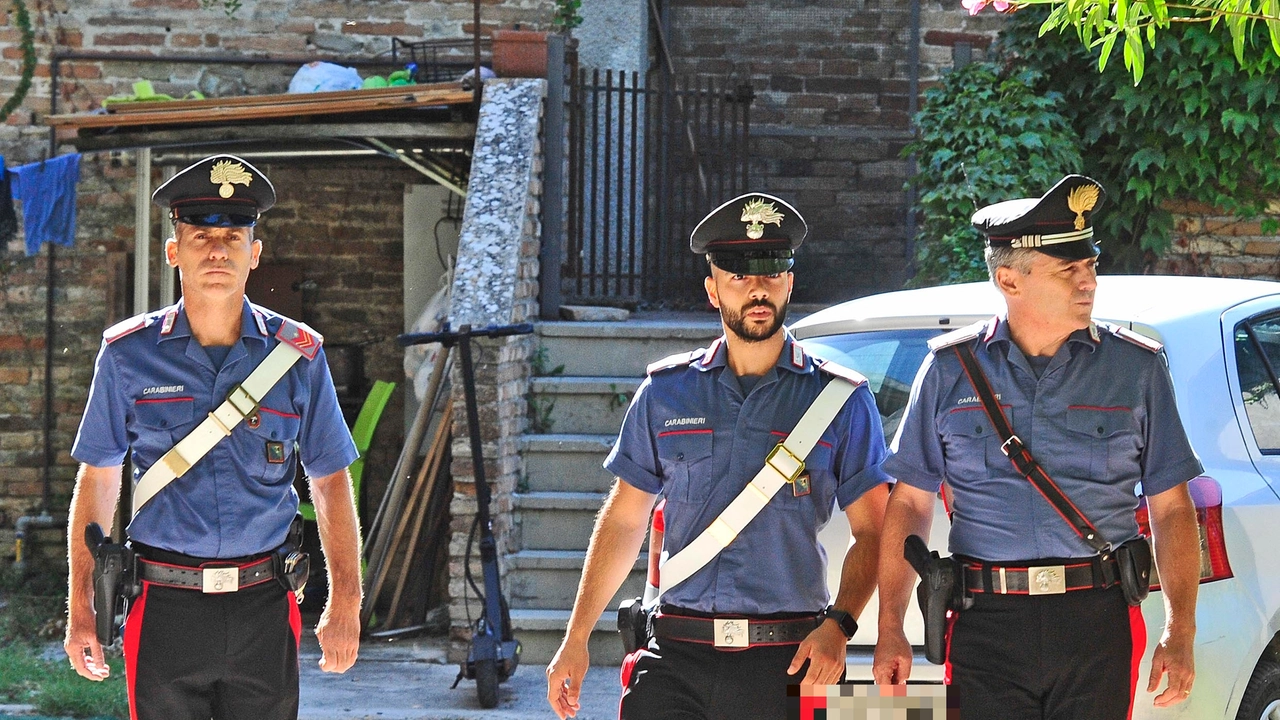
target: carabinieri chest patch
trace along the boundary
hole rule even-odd
[[[273,464],[283,464],[285,460],[285,452],[284,443],[279,441],[266,441],[266,458],[268,463]]]

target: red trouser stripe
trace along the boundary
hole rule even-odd
[[[292,590],[286,593],[286,600],[289,606],[289,622],[295,641],[296,648],[300,651],[300,645],[302,630],[302,624],[299,607],[295,594]]]
[[[630,679],[636,663],[639,658],[641,653],[645,651],[643,647],[633,652],[626,655],[622,664],[620,671],[620,679],[623,691],[622,696],[625,697],[629,684]],[[620,698],[619,703],[618,714],[619,720],[621,720],[622,704],[622,699]]]
[[[132,603],[126,620],[123,641],[123,651],[126,663],[127,694],[131,720],[137,720],[138,716],[136,706],[136,692],[135,688],[137,671],[138,652],[142,625],[146,601],[150,583],[144,581],[142,592],[136,600]]]
[[[1140,665],[1144,656],[1147,637],[1144,617],[1140,607],[1129,606],[1131,639],[1132,643],[1130,677],[1130,700],[1127,718],[1132,718],[1133,708],[1136,696]]]
[[[948,610],[947,615],[947,626],[945,634],[945,652],[944,675],[944,685],[950,685],[952,681],[952,666],[949,658],[954,626],[960,612],[953,610]]]

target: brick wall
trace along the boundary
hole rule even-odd
[[[788,199],[804,214],[810,225],[809,239],[797,255],[795,302],[830,302],[900,287],[907,275],[906,196],[907,162],[898,156],[911,135],[908,116],[910,3],[884,0],[815,0],[803,3],[783,3],[770,0],[669,0],[672,50],[678,71],[728,75],[749,79],[758,94],[752,109],[752,187]],[[1000,19],[989,13],[970,18],[956,2],[922,2],[920,60],[922,88],[952,64],[952,45],[968,42],[979,58],[999,28]]]
[[[1266,214],[1258,218],[1244,219],[1228,216],[1215,208],[1198,203],[1188,202],[1170,204],[1168,209],[1175,213],[1173,244],[1159,259],[1152,262],[1152,268],[1156,273],[1273,280],[1280,279],[1280,235],[1265,226],[1280,222],[1280,199],[1271,203]]]

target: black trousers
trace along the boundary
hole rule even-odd
[[[787,715],[787,685],[799,685],[808,669],[808,661],[795,676],[786,673],[799,644],[759,647],[736,651],[719,650],[710,645],[656,638],[644,649],[629,655],[622,668],[623,691],[619,713],[620,720],[740,720],[744,719],[783,720]]]
[[[1146,632],[1140,609],[1128,607],[1118,586],[1103,590],[1088,590],[1041,596],[977,594],[972,608],[961,611],[952,628],[947,670],[951,678],[947,706],[958,709],[960,720],[1127,720],[1130,716],[1139,666],[1145,650]]]
[[[124,631],[124,647],[131,720],[289,720],[298,718],[300,617],[294,594],[273,580],[232,593],[216,594],[144,584],[144,592],[131,604]]]

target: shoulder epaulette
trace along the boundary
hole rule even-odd
[[[701,348],[696,350],[675,354],[649,364],[646,369],[646,374],[651,375],[658,372],[688,365],[702,357],[707,348]]]
[[[323,343],[323,337],[318,333],[303,323],[279,316],[282,322],[280,327],[275,336],[282,342],[292,346],[309,360],[313,360]]]
[[[106,329],[103,333],[103,339],[108,344],[112,343],[122,338],[146,327],[155,321],[155,315],[151,313],[145,313],[124,320]]]
[[[1163,348],[1163,344],[1156,340],[1140,333],[1135,332],[1122,326],[1111,323],[1099,322],[1098,326],[1108,331],[1115,336],[1128,342],[1143,348],[1153,353],[1159,353]]]
[[[831,361],[815,358],[815,362],[820,370],[833,376],[842,378],[851,382],[856,386],[867,382],[866,377],[855,371],[842,365]]]
[[[984,320],[932,338],[928,342],[929,348],[936,353],[940,350],[974,340],[983,335],[986,331],[987,327],[991,320]]]

